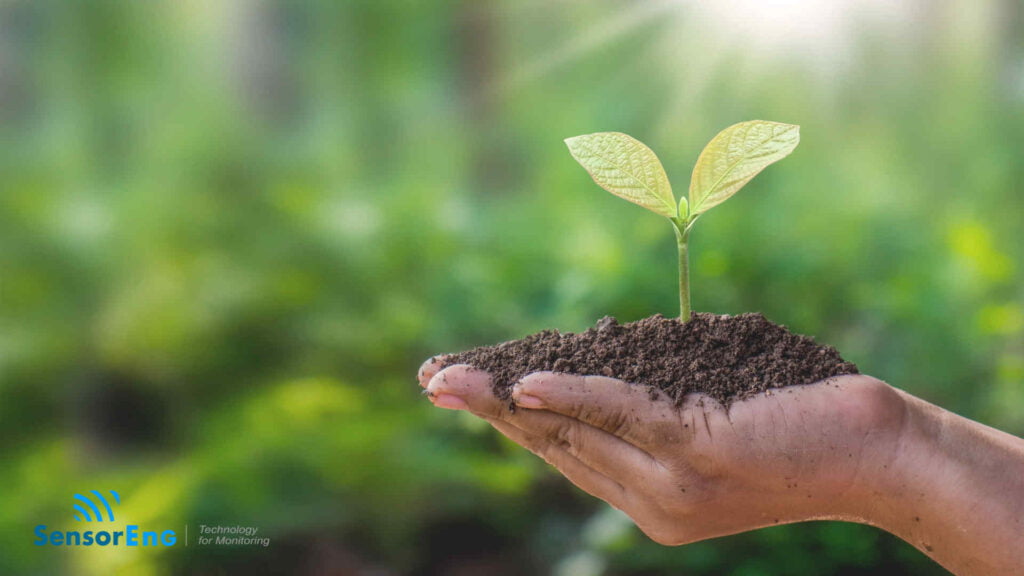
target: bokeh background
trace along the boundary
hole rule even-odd
[[[541,329],[583,330],[606,313],[627,320],[676,311],[674,238],[667,222],[598,189],[569,155],[561,139],[593,131],[627,131],[656,149],[680,193],[702,145],[729,123],[757,118],[802,124],[802,146],[700,222],[691,242],[695,308],[720,313],[755,311],[837,347],[865,371],[964,415],[1018,434],[1024,433],[1024,7],[1016,0],[663,1],[655,0],[64,2],[5,0],[0,5],[0,553],[1,574],[285,574],[828,575],[945,573],[909,546],[872,528],[832,522],[787,526],[676,548],[655,546],[619,514],[571,486],[550,468],[468,415],[432,409],[419,393],[414,370],[430,354],[517,338]],[[143,548],[67,550],[32,546],[34,525],[71,530],[71,494],[93,489],[120,491],[119,515],[144,525],[252,524],[274,540],[270,547],[195,547]]]

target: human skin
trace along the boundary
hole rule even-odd
[[[580,488],[625,512],[650,539],[665,545],[679,545],[774,525],[812,520],[842,520],[872,525],[897,535],[959,576],[1024,574],[1024,440],[959,416],[866,375],[843,376],[807,385],[781,388],[735,402],[727,409],[700,393],[688,395],[680,407],[664,395],[652,401],[648,389],[610,378],[539,372],[526,376],[512,388],[516,410],[493,395],[489,374],[460,364],[442,369],[434,358],[421,367],[418,380],[435,406],[470,411],[512,440],[542,457]]]

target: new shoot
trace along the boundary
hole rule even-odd
[[[702,151],[692,172],[688,197],[683,195],[677,203],[664,168],[653,151],[641,142],[623,133],[602,132],[565,139],[572,156],[588,171],[596,183],[609,192],[669,219],[674,227],[678,250],[680,319],[685,322],[691,318],[688,253],[689,236],[694,223],[704,213],[728,199],[766,167],[790,154],[799,142],[799,126],[774,122],[755,120],[732,125],[716,135]]]

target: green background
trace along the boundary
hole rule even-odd
[[[432,409],[415,384],[415,369],[428,355],[516,338],[541,329],[582,330],[607,313],[626,321],[677,310],[674,240],[669,223],[598,189],[569,155],[561,139],[592,131],[626,131],[655,148],[680,194],[700,149],[721,127],[756,117],[802,125],[801,147],[699,223],[691,241],[694,306],[717,314],[754,311],[836,347],[866,372],[949,409],[1016,434],[1024,433],[1024,199],[1024,9],[1016,1],[812,2],[553,1],[49,2],[14,0],[0,4],[0,520],[0,574],[296,574],[825,575],[945,573],[912,548],[870,527],[832,523],[787,526],[676,548],[656,546],[604,504],[580,492],[540,461],[468,415]],[[72,494],[93,489],[119,491],[118,517],[153,528],[222,523],[258,526],[274,542],[267,548],[58,549],[32,546],[34,525],[82,530],[71,518]]]

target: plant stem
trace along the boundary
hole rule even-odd
[[[680,321],[685,322],[689,321],[691,317],[691,309],[689,279],[688,248],[689,229],[685,222],[678,222],[673,219],[673,226],[676,234],[678,251],[679,281]]]

